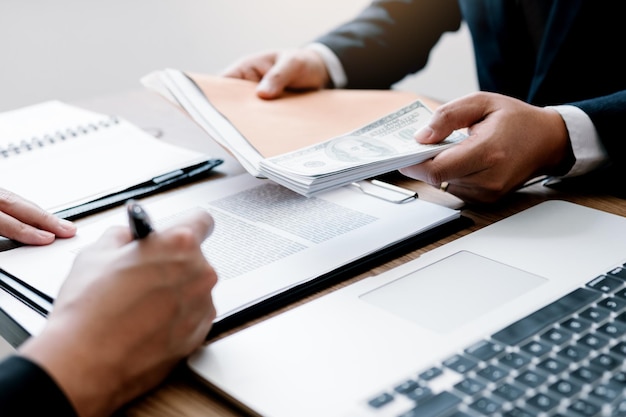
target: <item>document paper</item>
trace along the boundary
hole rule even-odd
[[[144,199],[141,203],[152,219],[156,230],[162,229],[191,210],[200,208],[211,213],[215,220],[214,232],[203,242],[202,251],[218,273],[218,283],[214,290],[214,298],[218,314],[217,321],[243,309],[300,284],[305,283],[384,248],[459,217],[459,211],[419,200],[398,204],[365,195],[353,187],[344,187],[309,199],[272,182],[255,178],[246,173],[233,177],[209,180],[177,191]],[[119,208],[77,221],[78,230],[77,237],[58,240],[51,245],[42,247],[26,246],[0,253],[0,268],[10,273],[53,298],[57,295],[77,253],[100,236],[104,230],[113,225],[128,225],[124,209]]]

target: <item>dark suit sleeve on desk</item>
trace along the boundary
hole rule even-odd
[[[66,396],[47,373],[37,365],[20,356],[12,356],[0,362],[0,413],[3,417],[22,416],[51,415],[62,417],[77,417],[76,413]]]
[[[609,95],[576,102],[571,104],[580,108],[589,116],[597,130],[601,140],[613,162],[618,162],[623,167],[626,163],[626,141],[624,141],[624,117],[626,113],[626,90],[622,90]]]

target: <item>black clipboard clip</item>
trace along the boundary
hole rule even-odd
[[[351,183],[350,186],[357,189],[363,193],[396,204],[400,204],[415,200],[418,198],[418,193],[398,186],[374,179],[370,179]]]
[[[140,184],[101,198],[73,207],[59,211],[54,213],[57,217],[69,220],[72,220],[92,214],[123,204],[128,200],[147,196],[198,180],[208,173],[217,166],[224,162],[222,159],[210,159],[200,163],[181,169],[176,170],[159,176]]]

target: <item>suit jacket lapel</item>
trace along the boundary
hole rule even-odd
[[[541,85],[570,28],[579,11],[582,0],[556,0],[553,4],[546,25],[542,41],[539,47],[534,76],[529,91],[528,98],[531,102]]]

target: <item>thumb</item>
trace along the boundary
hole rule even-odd
[[[285,90],[291,80],[289,71],[287,66],[279,61],[265,74],[258,85],[256,90],[259,97],[265,99],[274,99],[279,97]]]
[[[437,108],[434,112],[428,124],[416,132],[414,137],[419,143],[430,144],[441,142],[456,130],[469,127],[482,120],[489,111],[488,103],[479,95],[473,94],[451,101]]]
[[[415,133],[414,137],[416,141],[422,144],[428,144],[437,143],[441,141],[432,126],[431,127],[432,119],[429,124],[423,127]]]
[[[266,99],[271,99],[278,98],[288,87],[296,87],[302,83],[303,72],[306,67],[306,59],[302,58],[299,50],[287,51],[280,54],[277,58],[274,64],[265,74],[257,87],[257,93],[259,97]]]
[[[191,231],[197,243],[201,244],[207,237],[211,235],[214,228],[214,220],[207,210],[198,208],[193,210],[178,218],[161,231],[159,231],[159,234],[169,234],[180,228],[185,228]]]
[[[202,209],[197,209],[188,213],[176,222],[176,226],[185,226],[190,227],[199,243],[201,243],[210,235],[211,235],[214,228],[214,219],[208,212]]]
[[[260,98],[267,99],[272,99],[277,98],[281,95],[284,90],[284,86],[278,85],[270,79],[266,75],[261,81],[257,87],[256,92],[257,90],[257,94]]]

